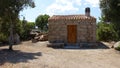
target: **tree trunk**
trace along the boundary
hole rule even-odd
[[[10,28],[10,41],[9,39],[10,43],[9,46],[9,50],[13,50],[12,45],[13,47],[14,42],[13,37],[13,25],[11,23]]]

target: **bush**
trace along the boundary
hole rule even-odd
[[[29,40],[30,38],[30,33],[31,29],[34,29],[35,27],[35,23],[33,22],[26,22],[24,25],[23,22],[19,20],[17,23],[13,24],[14,26],[13,30],[14,28],[13,33],[18,33],[20,35],[20,39],[23,40]],[[11,24],[7,22],[4,23],[0,23],[0,27],[1,25],[0,30],[0,42],[8,42],[8,37],[10,32],[8,31],[10,27],[9,25]]]
[[[31,23],[26,23],[25,27],[23,28],[22,29],[20,34],[20,38],[23,40],[27,40],[31,39],[31,37],[30,33],[31,29],[34,29],[35,27],[35,23],[33,23],[29,22]]]
[[[117,33],[115,31],[112,27],[112,24],[100,23],[98,23],[97,34],[97,39],[101,41],[116,41],[118,37]]]
[[[0,34],[0,42],[6,42],[7,40],[7,36],[5,34],[1,33]]]

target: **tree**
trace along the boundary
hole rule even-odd
[[[19,16],[20,10],[21,12],[24,8],[31,7],[35,7],[34,4],[33,0],[0,0],[0,18],[1,18],[3,22],[8,22],[9,24],[9,29],[10,35],[9,33],[10,37],[10,43],[9,50],[12,50],[12,46],[14,41],[13,40],[13,36],[14,30],[13,29],[15,25],[19,20]]]
[[[44,30],[44,27],[47,26],[48,20],[48,19],[50,16],[46,14],[44,15],[39,15],[36,20],[35,23],[37,27],[38,25],[38,29],[39,28],[42,30]]]
[[[118,37],[118,36],[114,29],[112,28],[112,24],[107,24],[103,22],[100,22],[96,25],[98,26],[97,31],[97,39],[101,41],[116,41]]]
[[[102,16],[106,17],[104,18],[104,22],[111,22],[113,25],[113,27],[119,36],[119,40],[120,38],[120,26],[119,28],[120,24],[120,20],[119,22],[120,18],[120,0],[100,0],[100,7],[102,12]]]
[[[117,34],[113,28],[113,24],[111,23],[105,23],[104,21],[105,17],[102,17],[98,19],[100,20],[97,24],[97,39],[101,41],[116,41],[118,39],[118,35]]]
[[[100,6],[102,13],[103,16],[105,16],[106,21],[114,22],[118,22],[120,19],[120,12],[119,14],[120,10],[120,0],[100,0]]]

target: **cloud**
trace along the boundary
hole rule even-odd
[[[85,3],[83,4],[87,5],[91,5],[93,7],[99,7],[99,0],[85,0]]]
[[[68,13],[68,14],[77,12],[78,10],[79,12],[79,8],[74,6],[74,5],[81,6],[81,0],[55,0],[55,2],[46,8],[46,12],[51,15],[56,14],[61,14]]]
[[[46,8],[45,12],[50,15],[59,14],[71,14],[79,12],[80,9],[85,6],[96,7],[100,6],[99,5],[99,0],[83,0],[85,1],[79,0],[56,0]]]

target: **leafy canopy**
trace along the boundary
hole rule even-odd
[[[105,16],[105,20],[104,18],[105,21],[114,22],[114,23],[117,22],[115,23],[119,22],[120,18],[120,0],[100,0],[100,6],[102,13],[103,16]]]
[[[115,31],[112,26],[113,26],[112,23],[108,24],[104,22],[100,21],[101,22],[97,23],[97,39],[100,41],[116,41],[118,37],[117,33]]]
[[[115,33],[116,31],[119,39],[120,41],[120,0],[100,0],[100,6],[102,13],[102,17],[104,17],[103,21],[106,22],[110,22],[110,23],[114,25],[112,26],[115,31]]]
[[[14,42],[13,33],[15,33],[15,29],[13,29],[17,27],[15,27],[16,25],[19,21],[19,16],[20,10],[21,12],[24,8],[31,7],[35,7],[33,0],[0,0],[0,18],[2,21],[1,22],[5,24],[8,23],[9,26],[6,28],[9,29],[10,35],[10,44],[9,49],[12,50],[12,46]]]
[[[4,21],[4,19],[8,21],[9,21],[11,17],[12,21],[13,19],[18,18],[18,16],[20,12],[21,11],[25,8],[30,7],[35,7],[33,0],[0,0],[0,16]]]
[[[36,20],[35,23],[36,23],[36,27],[37,25],[39,29],[40,28],[42,31],[46,25],[47,27],[48,19],[50,16],[46,14],[44,15],[39,15]]]

